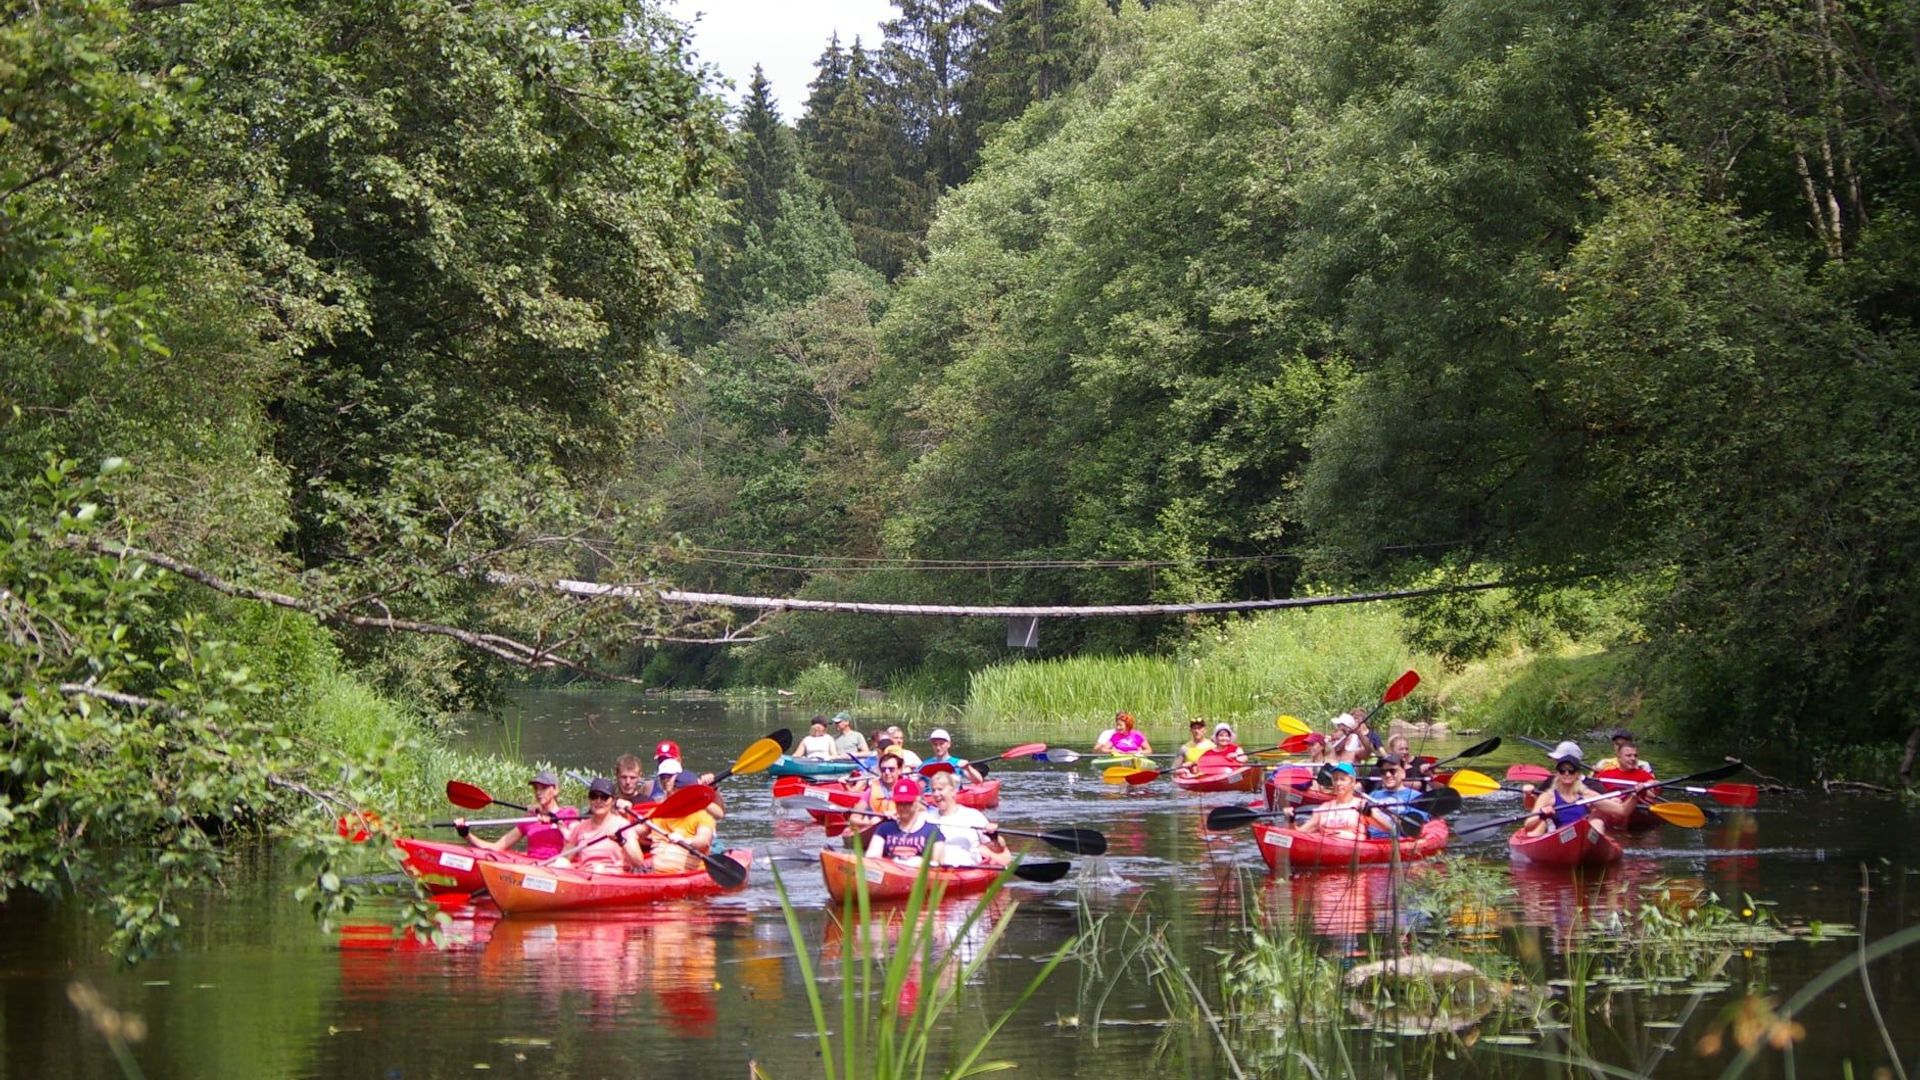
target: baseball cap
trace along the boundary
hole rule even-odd
[[[1332,764],[1331,768],[1336,771],[1342,772],[1351,777],[1356,776],[1356,772],[1352,764],[1344,762]]]
[[[671,740],[660,741],[655,749],[654,754],[656,761],[666,758],[679,758],[681,753],[677,743]]]
[[[660,761],[657,767],[657,775],[665,775],[683,772],[683,766],[677,759],[668,758]]]
[[[943,728],[935,728],[928,736],[928,741],[951,741],[951,735]]]
[[[588,785],[588,791],[590,795],[604,795],[610,797],[616,793],[614,781],[604,777],[594,777]]]
[[[1614,730],[1609,738],[1613,741],[1635,741],[1633,733],[1624,729]]]
[[[1327,740],[1323,734],[1316,732],[1307,734],[1305,742],[1308,746],[1319,745],[1325,745]]]
[[[902,778],[896,782],[891,792],[891,797],[896,803],[916,801],[922,797],[923,792],[918,782],[910,778]]]
[[[852,721],[850,716],[846,713],[842,712],[833,717],[833,723],[843,725],[851,725]]]
[[[1357,719],[1350,713],[1342,713],[1333,720],[1336,727],[1350,728],[1357,725]]]
[[[551,769],[543,769],[536,772],[532,777],[530,782],[537,785],[558,786],[558,778]]]
[[[1549,756],[1557,762],[1569,759],[1579,763],[1583,760],[1583,755],[1579,746],[1571,741],[1563,741],[1555,746]]]

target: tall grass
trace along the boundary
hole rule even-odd
[[[1402,643],[1399,618],[1382,605],[1357,605],[1221,623],[1197,633],[1176,656],[1091,656],[1008,664],[976,672],[968,688],[967,723],[971,734],[1089,737],[1109,724],[1116,711],[1130,711],[1154,742],[1177,743],[1191,718],[1264,726],[1283,711],[1317,723],[1348,707],[1372,704],[1396,676],[1419,660]]]

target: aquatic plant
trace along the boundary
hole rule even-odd
[[[814,665],[801,673],[795,681],[794,688],[795,700],[806,707],[819,709],[852,708],[856,703],[859,685],[855,674],[835,664],[823,662]]]
[[[937,888],[923,865],[906,902],[878,912],[871,904],[863,875],[855,875],[856,888],[845,897],[840,912],[839,999],[837,1017],[831,1017],[810,953],[811,946],[776,866],[772,875],[797,959],[827,1080],[893,1080],[926,1077],[942,1019],[993,952],[1018,904],[1010,904],[988,924],[1005,876],[977,899],[952,934],[953,940],[970,942],[967,951],[941,948],[933,913],[938,904]],[[1076,943],[1070,938],[1045,962],[1012,1003],[971,1044],[951,1048],[941,1078],[957,1078],[1012,1067],[1010,1062],[982,1060],[995,1036],[1017,1010],[1038,990]],[[755,1077],[768,1075],[756,1065]]]

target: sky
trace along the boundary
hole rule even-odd
[[[896,14],[890,0],[670,0],[669,9],[679,19],[693,21],[696,50],[701,61],[717,66],[736,86],[724,94],[729,102],[737,104],[749,84],[754,63],[762,64],[783,118],[790,123],[798,119],[805,102],[816,61],[836,29],[845,45],[858,36],[870,47],[880,40],[880,24]]]

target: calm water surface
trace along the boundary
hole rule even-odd
[[[1089,915],[1108,915],[1099,957],[1070,959],[997,1036],[991,1054],[1037,1076],[1232,1075],[1228,1054],[1250,1075],[1600,1075],[1544,1060],[1577,1051],[1617,1069],[1678,1077],[1719,1076],[1728,1056],[1700,1057],[1697,1040],[1726,1027],[1750,992],[1782,1000],[1862,944],[1850,931],[1807,932],[1859,924],[1863,864],[1869,884],[1868,942],[1920,921],[1920,813],[1887,800],[1768,794],[1755,811],[1724,811],[1702,831],[1670,827],[1632,839],[1626,861],[1594,881],[1509,867],[1502,828],[1456,843],[1518,892],[1457,926],[1456,943],[1498,952],[1513,979],[1566,998],[1541,1025],[1515,1006],[1460,1038],[1393,1036],[1362,1030],[1351,1010],[1322,1021],[1307,1038],[1236,1030],[1224,1049],[1205,1023],[1193,1024],[1124,948],[1149,927],[1185,960],[1210,1007],[1219,1008],[1220,957],[1244,948],[1248,924],[1303,926],[1337,963],[1360,964],[1387,947],[1394,925],[1435,933],[1413,909],[1424,881],[1383,872],[1269,875],[1246,831],[1212,837],[1200,827],[1206,809],[1239,797],[1105,786],[1086,764],[1050,767],[1024,762],[1003,764],[1002,823],[1037,830],[1076,823],[1105,831],[1113,850],[1056,886],[1013,885],[992,912],[1006,927],[988,962],[942,1019],[944,1046],[972,1042]],[[771,871],[786,882],[831,1009],[838,1000],[840,936],[816,863],[826,838],[806,817],[774,807],[765,777],[731,780],[723,840],[756,852],[748,888],[715,900],[591,918],[502,918],[484,903],[457,913],[447,950],[392,943],[369,926],[327,937],[286,894],[284,871],[269,855],[241,872],[230,893],[189,914],[186,951],[124,972],[102,958],[95,928],[42,905],[16,902],[0,912],[0,1078],[119,1077],[119,1067],[66,1001],[66,986],[79,979],[148,1022],[149,1037],[134,1050],[146,1077],[472,1077],[747,1076],[750,1060],[772,1078],[822,1075],[804,986]],[[657,701],[611,692],[524,694],[516,704],[520,755],[606,775],[615,756],[675,737],[695,767],[719,768],[775,726],[803,732],[805,716],[767,707]],[[1868,1075],[1889,1060],[1869,1009],[1877,1004],[1910,1072],[1920,1059],[1920,949],[1874,963],[1872,1003],[1854,974],[1808,1009],[1795,1062],[1800,1076]],[[1794,939],[1723,951],[1725,963],[1705,981],[1692,964],[1665,983],[1607,951],[1609,926],[1630,919],[1661,890],[1716,894],[1737,914],[1751,895]],[[958,902],[939,911],[940,939],[968,957],[983,945]],[[1517,795],[1471,799],[1455,825],[1464,828],[1513,812]],[[1667,776],[1716,763],[1655,745],[1646,751]],[[1473,763],[1494,776],[1533,753],[1519,746]],[[1746,1075],[1789,1075],[1781,1055],[1770,1054]],[[957,724],[961,752],[985,756],[1000,747],[974,744]],[[496,749],[502,730],[485,724],[470,739]],[[1032,859],[1062,857],[1036,845]]]

